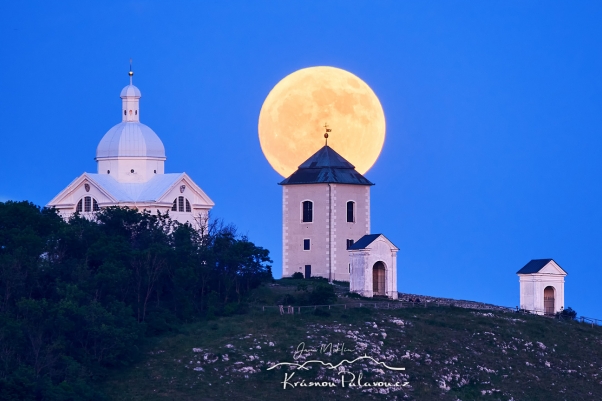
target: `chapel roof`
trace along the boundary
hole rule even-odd
[[[322,183],[354,184],[355,185],[375,185],[362,175],[356,171],[354,166],[334,150],[327,145],[325,145],[298,167],[298,169],[286,179],[279,183],[279,185],[311,184]]]
[[[528,262],[524,267],[519,270],[516,274],[532,274],[537,273],[543,269],[548,263],[553,262],[560,267],[553,259],[535,259]],[[563,271],[565,270],[561,268]]]
[[[362,237],[356,242],[347,249],[352,250],[358,250],[365,249],[378,238],[382,235],[385,239],[386,237],[382,234],[367,234]],[[391,243],[396,248],[397,248],[395,245]]]

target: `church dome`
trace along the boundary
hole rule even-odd
[[[121,98],[130,97],[136,97],[140,98],[141,97],[141,93],[139,89],[135,86],[131,84],[123,88],[120,95]]]
[[[122,122],[111,128],[104,136],[97,147],[96,158],[137,157],[165,158],[165,149],[163,143],[154,131],[149,127],[139,122]]]
[[[130,70],[129,74],[130,80],[130,84],[124,87],[121,92],[120,96],[122,100],[122,122],[112,127],[104,136],[101,140],[97,148],[96,155],[96,159],[109,159],[123,157],[159,158],[165,160],[165,151],[163,143],[153,130],[140,122],[140,114],[139,105],[141,94],[140,90],[132,83],[133,72]]]

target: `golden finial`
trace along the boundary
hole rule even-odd
[[[324,137],[326,140],[326,147],[327,145],[328,137],[329,137],[328,133],[332,131],[331,130],[328,125],[329,124],[325,123],[324,128],[325,128],[325,132]]]

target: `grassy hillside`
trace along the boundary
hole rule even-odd
[[[534,316],[447,307],[388,309],[334,307],[316,312],[307,308],[300,314],[281,316],[275,308],[265,311],[253,306],[250,313],[182,327],[179,333],[156,338],[144,351],[144,357],[134,366],[116,372],[104,382],[104,389],[112,400],[210,400],[233,399],[246,400],[399,399],[422,400],[602,400],[602,328]],[[367,359],[343,365],[344,372],[322,368],[314,363],[309,370],[285,368],[266,370],[277,363],[318,360],[335,364],[344,359],[352,360],[365,354],[392,367],[404,367],[406,371],[392,371]],[[254,293],[256,302],[273,304],[287,294],[300,296],[295,286],[263,286]],[[361,373],[363,382],[400,382],[400,387],[349,387],[347,382]],[[284,376],[294,374],[288,383],[318,381],[335,387],[283,387]],[[345,344],[341,353],[321,352],[320,345]],[[294,360],[294,353],[303,341],[307,352],[298,360]],[[347,298],[341,298],[336,302],[352,302]],[[345,382],[342,388],[340,372]]]

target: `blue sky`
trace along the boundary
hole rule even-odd
[[[602,279],[602,3],[598,1],[565,2],[495,1],[392,1],[180,2],[140,1],[64,2],[4,2],[0,3],[0,136],[2,143],[0,199],[29,200],[42,206],[82,172],[95,172],[94,151],[105,132],[120,120],[120,89],[127,84],[128,59],[134,58],[135,84],[142,90],[141,120],[155,130],[167,148],[166,172],[186,172],[217,202],[213,215],[234,223],[255,242],[271,251],[277,276],[281,267],[281,179],[263,157],[257,135],[257,119],[263,101],[276,82],[297,69],[319,65],[336,66],[354,73],[370,85],[381,100],[387,121],[387,138],[378,162],[365,176],[377,184],[372,190],[372,231],[385,233],[399,248],[399,291],[475,300],[515,307],[519,300],[517,271],[532,258],[553,258],[567,271],[566,304],[585,316],[602,317],[599,289]]]

